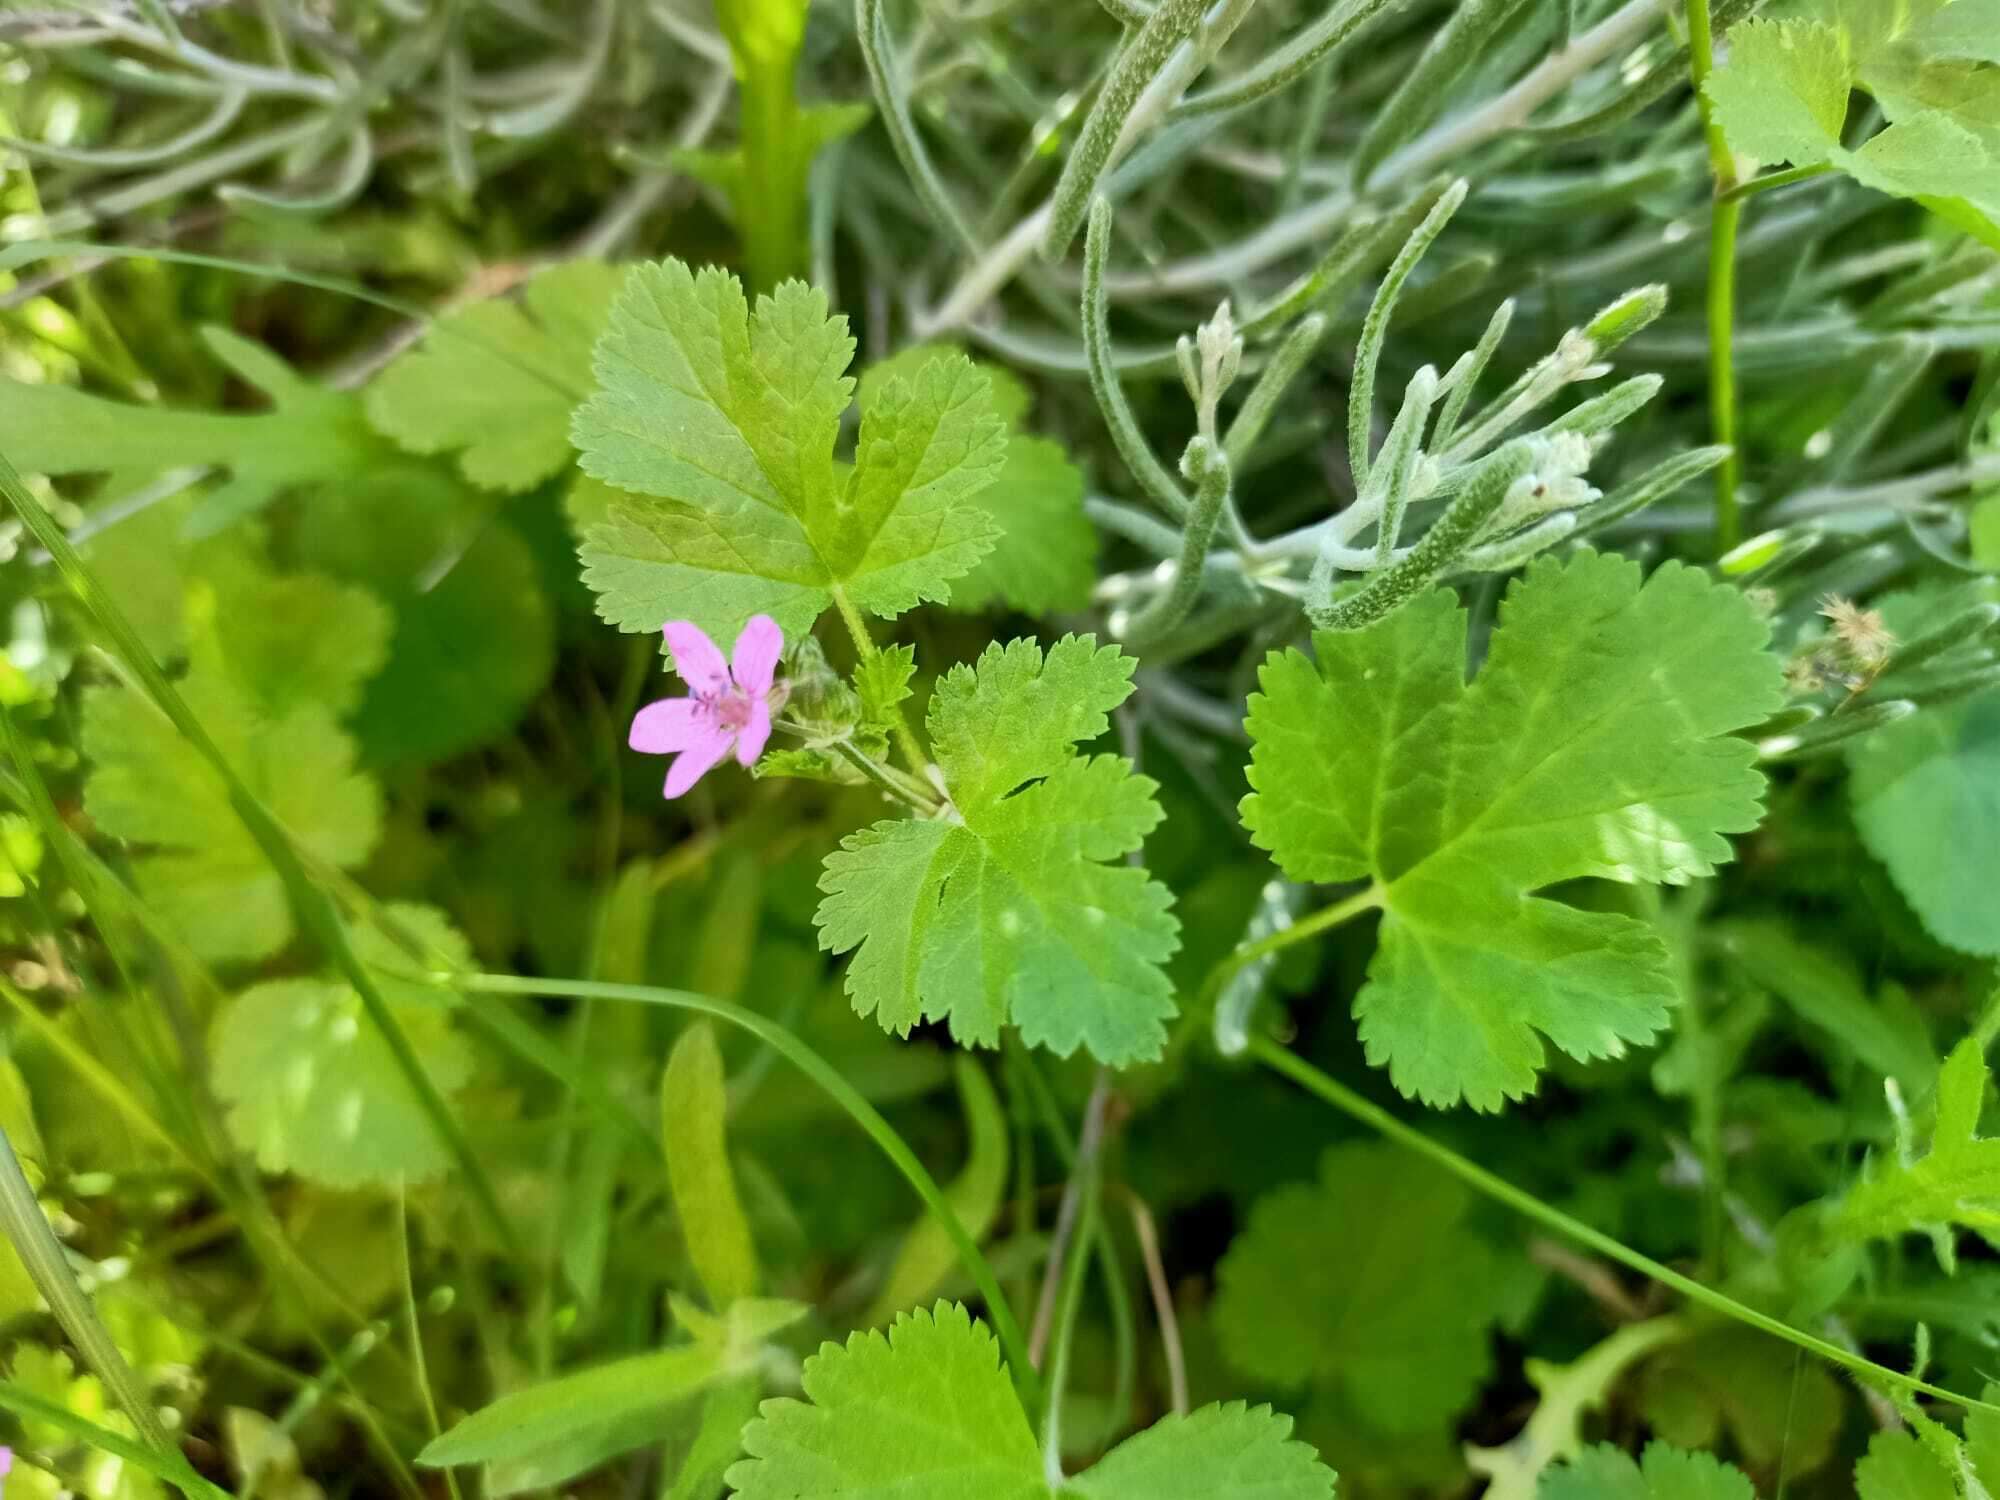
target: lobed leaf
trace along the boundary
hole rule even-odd
[[[1839,30],[1824,21],[1805,19],[1772,20],[1754,17],[1730,29],[1727,62],[1712,73],[1705,89],[1713,115],[1735,150],[1762,159],[1808,166],[1829,160],[1829,151],[1838,148],[1853,83],[1850,63]]]
[[[1354,1145],[1331,1148],[1322,1159],[1318,1182],[1285,1186],[1260,1198],[1220,1265],[1214,1319],[1217,1336],[1229,1363],[1260,1381],[1288,1389],[1310,1384],[1334,1394],[1381,1431],[1412,1436],[1465,1407],[1491,1369],[1489,1330],[1501,1312],[1504,1289],[1497,1255],[1465,1223],[1473,1202],[1463,1184],[1393,1146]]]
[[[1676,992],[1664,945],[1645,923],[1613,912],[1585,910],[1539,892],[1578,878],[1676,885],[1710,873],[1731,855],[1726,835],[1755,826],[1762,783],[1752,746],[1733,733],[1766,718],[1781,702],[1778,664],[1763,648],[1767,628],[1737,593],[1673,562],[1643,582],[1637,564],[1584,550],[1567,562],[1541,559],[1508,591],[1483,669],[1469,686],[1464,678],[1466,616],[1449,593],[1439,590],[1360,630],[1316,634],[1317,665],[1295,650],[1268,657],[1247,718],[1254,749],[1242,815],[1254,838],[1295,881],[1375,881],[1384,908],[1379,948],[1354,1008],[1370,1061],[1387,1066],[1398,1088],[1429,1103],[1491,1109],[1530,1090],[1545,1059],[1543,1038],[1580,1060],[1615,1055],[1663,1029]]]
[[[1964,952],[2000,956],[2000,691],[1989,691],[1928,709],[1854,740],[1849,751],[1850,793],[1857,829],[1933,937]],[[1996,596],[1992,584],[1975,582],[1948,589],[1892,595],[1880,602],[1885,622],[1900,640],[1914,640]],[[1956,660],[1984,661],[1978,644],[1972,644],[1926,665],[1949,676]]]
[[[993,549],[952,585],[950,604],[956,610],[977,611],[1001,604],[1028,614],[1042,615],[1085,608],[1097,576],[1098,535],[1083,510],[1083,476],[1060,444],[1022,431],[1030,397],[1026,386],[1003,366],[980,363],[976,366],[990,379],[994,411],[1008,427],[1004,461],[993,483],[970,503],[988,514],[996,531]],[[956,352],[939,346],[916,346],[868,368],[860,380],[860,402],[865,412],[891,380],[914,372],[925,361]]]
[[[1976,1037],[1967,1037],[1948,1056],[1937,1074],[1934,1123],[1927,1153],[1913,1161],[1875,1159],[1863,1177],[1832,1210],[1835,1231],[1849,1238],[1873,1238],[1961,1225],[1978,1229],[1990,1240],[2000,1244],[2000,1137],[1980,1135],[1979,1124],[1989,1080],[1982,1046]]]
[[[800,1500],[835,1495],[857,1500],[949,1495],[956,1500],[1175,1500],[1225,1495],[1251,1500],[1331,1500],[1335,1479],[1307,1445],[1290,1440],[1291,1419],[1241,1403],[1205,1407],[1183,1417],[1170,1417],[1119,1445],[1093,1467],[1052,1490],[1031,1430],[989,1332],[956,1304],[943,1303],[899,1318],[888,1332],[858,1332],[843,1346],[827,1343],[806,1364],[801,1380],[807,1400],[768,1400],[742,1437],[748,1458],[730,1468],[726,1480],[743,1500]]]
[[[214,1083],[232,1138],[270,1172],[292,1172],[328,1187],[389,1186],[439,1177],[454,1160],[428,1119],[380,1029],[372,1025],[352,987],[333,979],[289,979],[260,983],[242,992],[217,1013],[212,1040]],[[414,962],[369,927],[355,931],[356,952],[377,975],[384,997],[424,1069],[441,1093],[452,1094],[471,1080],[475,1064],[470,1050],[452,1024],[448,1008],[428,986],[395,977]],[[439,912],[423,907],[391,906],[388,914],[452,963],[469,965],[470,949]]]
[[[938,682],[927,723],[955,818],[880,822],[847,838],[826,861],[816,922],[823,949],[855,952],[846,985],[856,1010],[901,1035],[922,1020],[946,1020],[959,1042],[993,1046],[1004,1023],[1018,1027],[1024,1040],[1067,1056],[1081,1045],[1100,1060],[1117,1066],[1159,1056],[1174,1007],[1172,986],[1160,967],[1179,945],[1170,892],[1139,869],[1110,862],[1137,848],[1161,816],[1152,783],[1116,756],[1078,756],[1074,745],[1105,732],[1108,711],[1129,695],[1132,660],[1088,637],[1064,637],[1044,654],[1032,640],[988,647],[974,668],[958,664]]]
[[[93,688],[84,698],[82,745],[94,768],[85,786],[85,806],[104,833],[147,847],[133,858],[133,874],[142,893],[200,956],[215,960],[255,960],[279,951],[293,936],[293,917],[281,879],[237,818],[219,776],[141,694],[123,685]],[[181,692],[234,768],[307,854],[338,868],[352,868],[364,860],[377,839],[381,797],[374,783],[354,769],[354,747],[331,713],[316,703],[301,704],[279,717],[265,717],[237,685],[210,673],[185,678]]]
[[[886,617],[938,599],[990,549],[994,528],[971,500],[996,478],[1005,456],[1005,429],[991,410],[987,381],[961,355],[932,361],[912,378],[892,380],[863,417],[852,471],[836,463],[832,449],[854,385],[845,373],[854,350],[844,317],[829,317],[824,294],[788,281],[751,309],[736,278],[713,268],[695,273],[673,260],[637,268],[620,293],[594,359],[600,388],[575,414],[572,430],[585,471],[617,489],[582,544],[583,573],[604,617],[626,630],[651,632],[669,618],[690,619],[717,639],[731,639],[752,614],[769,613],[791,637],[803,633],[836,598]]]
[[[569,427],[572,410],[592,391],[591,348],[604,325],[623,272],[598,261],[569,261],[540,271],[526,281],[519,298],[492,297],[442,315],[417,347],[405,352],[376,376],[364,393],[368,418],[377,430],[408,450],[423,454],[453,453],[465,478],[484,488],[518,493],[542,483],[571,461]]]
[[[1608,1443],[1590,1447],[1573,1460],[1547,1471],[1538,1490],[1538,1500],[1755,1500],[1756,1492],[1745,1474],[1711,1455],[1684,1452],[1657,1441],[1648,1445],[1639,1463]]]

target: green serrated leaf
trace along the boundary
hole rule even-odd
[[[1910,45],[1925,57],[1955,61],[2000,64],[2000,0],[1952,0],[1913,25],[1906,35]]]
[[[1292,1439],[1293,1420],[1268,1408],[1237,1401],[1206,1406],[1183,1416],[1169,1416],[1116,1447],[1095,1465],[1065,1485],[1061,1493],[1076,1500],[1204,1500],[1225,1495],[1235,1500],[1333,1500],[1336,1476],[1320,1462],[1312,1446]]]
[[[1755,1500],[1755,1491],[1747,1475],[1709,1454],[1683,1452],[1658,1441],[1648,1445],[1640,1462],[1607,1443],[1593,1446],[1568,1463],[1552,1468],[1543,1476],[1537,1500]]]
[[[1437,590],[1362,630],[1316,634],[1317,665],[1295,650],[1269,657],[1250,705],[1252,794],[1241,804],[1245,825],[1295,881],[1375,881],[1384,911],[1378,950],[1354,1009],[1371,1062],[1387,1065],[1398,1088],[1429,1103],[1491,1109],[1534,1088],[1547,1039],[1579,1060],[1615,1055],[1658,1034],[1677,995],[1664,945],[1647,924],[1612,912],[1585,910],[1535,892],[1576,878],[1675,885],[1709,873],[1732,855],[1726,835],[1755,826],[1762,783],[1752,746],[1732,733],[1764,719],[1782,703],[1778,662],[1762,649],[1768,628],[1737,592],[1672,562],[1643,582],[1637,564],[1584,550],[1567,562],[1541,559],[1508,592],[1485,664],[1469,687],[1464,678],[1466,616],[1449,593]]]
[[[2000,1419],[1986,1411],[1968,1411],[1961,1436],[1920,1410],[1906,1407],[1903,1414],[1915,1430],[1878,1432],[1872,1436],[1867,1453],[1856,1466],[1854,1477],[1858,1500],[1987,1500],[2000,1490]],[[2000,1386],[1988,1381],[1981,1398],[1989,1403],[2000,1397]]]
[[[528,279],[518,299],[496,296],[444,314],[417,347],[400,355],[366,388],[366,413],[376,429],[405,448],[421,454],[455,453],[464,477],[485,488],[517,493],[537,486],[571,461],[569,427],[572,410],[592,391],[591,350],[606,321],[624,271],[598,262],[566,261]]]
[[[238,547],[211,544],[198,550],[187,566],[196,578],[190,601],[189,647],[192,670],[228,679],[247,694],[260,714],[278,718],[306,704],[316,704],[341,717],[354,711],[366,683],[380,671],[387,658],[393,618],[380,601],[366,591],[315,573],[275,573]]]
[[[1874,190],[1916,199],[1962,230],[1988,240],[1997,235],[1992,218],[2000,209],[2000,119],[1994,112],[2000,89],[1964,63],[1927,54],[1913,39],[1952,12],[1978,5],[1883,5],[1871,0],[1837,0],[1826,19],[1747,20],[1730,29],[1727,61],[1710,76],[1705,89],[1714,116],[1732,149],[1765,161],[1834,166]],[[1890,124],[1853,150],[1842,143],[1849,93],[1857,84],[1875,96]]]
[[[839,1494],[853,1500],[886,1500],[911,1494],[949,1494],[956,1500],[1046,1500],[1040,1454],[990,1332],[956,1304],[940,1303],[933,1309],[900,1316],[888,1332],[856,1332],[844,1346],[825,1344],[806,1364],[800,1381],[808,1401],[768,1400],[742,1435],[747,1458],[728,1469],[727,1482],[745,1500],[795,1500],[808,1495]]]
[[[1501,1313],[1497,1256],[1465,1224],[1473,1200],[1462,1184],[1395,1147],[1352,1144],[1327,1151],[1316,1183],[1290,1185],[1262,1196],[1218,1269],[1215,1329],[1231,1364],[1262,1382],[1289,1389],[1313,1383],[1332,1389],[1370,1424],[1390,1433],[1416,1434],[1466,1406],[1491,1367],[1490,1328]]]
[[[951,602],[955,609],[971,611],[1002,605],[1028,614],[1047,615],[1085,608],[1097,578],[1098,533],[1085,514],[1083,476],[1062,447],[1052,440],[1017,434],[1009,439],[999,477],[977,502],[987,512],[1000,535],[994,549],[953,586]]]
[[[717,639],[731,639],[753,613],[770,613],[790,637],[802,633],[836,599],[886,618],[949,594],[948,583],[972,567],[991,545],[992,525],[971,501],[996,478],[1005,456],[1005,431],[991,410],[986,378],[961,357],[933,360],[911,379],[892,382],[863,416],[852,470],[836,464],[832,448],[854,384],[844,373],[854,351],[844,318],[828,316],[825,295],[789,281],[751,310],[734,276],[669,261],[638,268],[619,296],[595,360],[600,389],[576,414],[572,430],[585,470],[619,489],[581,547],[586,579],[605,617],[625,630],[651,632],[668,619],[690,619]]]
[[[556,661],[555,616],[535,557],[519,529],[494,513],[492,499],[474,495],[438,467],[406,459],[356,478],[342,490],[339,506],[309,506],[299,520],[295,543],[315,567],[364,584],[388,605],[395,618],[387,664],[368,684],[353,724],[367,760],[375,765],[439,760],[490,744],[510,731],[550,679]]]
[[[854,676],[854,685],[864,721],[885,728],[892,723],[900,705],[912,695],[911,683],[915,668],[914,647],[905,642],[888,646],[874,653],[857,665]]]
[[[1839,150],[1830,157],[1857,181],[1880,192],[1914,198],[1957,195],[1964,185],[1986,171],[1989,165],[1988,154],[1978,138],[1942,111],[1925,111],[1894,122],[1852,151]]]
[[[1804,19],[1774,20],[1753,17],[1728,31],[1728,60],[1711,74],[1704,88],[1714,116],[1734,150],[1763,160],[1810,166],[1825,162],[1838,150],[1854,78],[1840,32],[1823,21]]]
[[[806,1364],[801,1381],[808,1400],[768,1400],[742,1436],[748,1458],[730,1468],[726,1480],[743,1500],[789,1500],[836,1495],[852,1500],[890,1500],[918,1496],[971,1500],[1151,1500],[1331,1500],[1334,1478],[1306,1445],[1290,1440],[1291,1421],[1263,1407],[1211,1406],[1164,1421],[1113,1449],[1099,1464],[1051,1491],[1036,1443],[989,1332],[956,1304],[900,1316],[888,1332],[856,1333],[844,1347],[828,1343]]]
[[[1886,866],[1897,887],[1934,938],[1966,952],[2000,956],[2000,692],[1990,691],[1925,710],[1854,740],[1849,751],[1850,791],[1856,825],[1869,849]],[[1907,641],[1943,624],[1970,607],[1997,597],[1993,584],[1983,580],[1944,590],[1890,596],[1879,603],[1886,623],[1899,638]],[[1981,650],[1976,642],[1932,664],[1933,670],[1948,675],[1955,662]]]
[[[252,960],[278,952],[293,936],[293,918],[281,879],[235,814],[222,784],[209,765],[142,694],[124,686],[94,688],[84,698],[82,745],[94,768],[85,788],[85,806],[103,832],[148,848],[133,860],[134,875],[144,895],[201,956],[216,960]],[[372,781],[353,770],[354,747],[330,713],[318,704],[303,703],[277,719],[261,715],[245,692],[209,673],[185,678],[180,691],[230,763],[306,853],[340,869],[352,868],[365,859],[378,833],[381,796]]]
[[[337,868],[351,869],[368,856],[380,822],[380,794],[372,781],[355,771],[356,747],[338,723],[382,665],[393,626],[389,614],[372,594],[312,572],[275,573],[242,540],[219,538],[169,554],[169,570],[185,596],[170,623],[191,664],[181,690],[232,766],[307,852]],[[140,890],[201,957],[217,960],[259,959],[282,948],[293,933],[293,915],[280,878],[232,808],[220,777],[142,692],[121,684],[85,693],[81,745],[93,768],[85,788],[85,804],[104,833],[148,848],[132,861]]]
[[[1832,1456],[1846,1413],[1841,1384],[1822,1366],[1797,1359],[1794,1353],[1752,1329],[1723,1324],[1670,1347],[1647,1362],[1638,1381],[1638,1405],[1657,1437],[1682,1448],[1708,1448],[1722,1442],[1725,1430],[1745,1462],[1760,1471],[1783,1462],[1788,1471],[1802,1476],[1818,1469]]]
[[[972,502],[990,515],[997,537],[992,550],[952,586],[951,607],[970,612],[1002,604],[1025,613],[1043,615],[1084,608],[1096,581],[1097,533],[1083,510],[1083,476],[1059,444],[1022,431],[1031,399],[1028,388],[1003,366],[974,362],[991,380],[994,411],[1008,426],[1005,460],[994,483]],[[892,379],[911,375],[930,359],[959,352],[947,346],[916,346],[869,367],[860,380],[860,400],[864,412]]]
[[[1935,1121],[1926,1154],[1912,1161],[1876,1158],[1831,1213],[1835,1233],[1855,1239],[1884,1237],[1961,1225],[1974,1228],[2000,1244],[2000,1137],[1980,1136],[1978,1127],[1988,1085],[1987,1068],[1979,1039],[1969,1037],[1955,1048],[1938,1071],[1935,1101]]]
[[[1024,1040],[1067,1056],[1081,1044],[1101,1061],[1117,1065],[1158,1056],[1174,1006],[1172,987],[1160,967],[1179,944],[1168,891],[1137,868],[1107,863],[1138,847],[1161,816],[1152,783],[1117,756],[1082,757],[1074,747],[1105,732],[1108,712],[1130,693],[1131,659],[1089,637],[1064,637],[1045,656],[1032,640],[990,646],[974,667],[956,666],[938,683],[927,717],[932,743],[956,817],[882,822],[847,838],[826,863],[817,920],[824,949],[856,952],[846,984],[855,1008],[900,1035],[925,1018],[946,1020],[960,1042],[993,1046],[1004,1023],[1018,1026]]]
[[[1857,1500],[1961,1500],[1961,1492],[1949,1470],[1913,1435],[1905,1430],[1879,1431],[1871,1436],[1865,1456],[1855,1465],[1854,1478]]]

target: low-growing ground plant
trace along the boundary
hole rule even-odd
[[[2000,522],[2000,6],[1985,0],[268,0],[17,0],[0,9],[0,581],[7,603],[0,700],[0,1480],[4,1500],[576,1496],[711,1500],[1751,1500],[1991,1500],[2000,1486]]]

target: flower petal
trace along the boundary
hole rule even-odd
[[[781,656],[784,644],[782,630],[770,616],[759,613],[748,620],[736,640],[732,655],[733,674],[736,684],[754,699],[761,699],[770,691],[776,666]]]
[[[747,768],[753,765],[763,751],[772,731],[772,721],[770,705],[764,696],[752,698],[749,720],[738,734],[735,750],[738,763]]]
[[[687,749],[715,729],[714,718],[695,697],[658,700],[642,707],[634,717],[628,740],[631,749],[649,754],[665,754]]]
[[[720,652],[708,635],[690,621],[670,621],[663,626],[663,633],[676,671],[696,694],[714,695],[730,685],[728,668]]]
[[[664,786],[664,797],[674,799],[683,795],[704,775],[726,756],[735,738],[731,732],[719,729],[688,747],[671,762]]]

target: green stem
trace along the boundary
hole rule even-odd
[[[1698,974],[1696,936],[1687,919],[1700,914],[1679,906],[1656,913],[1668,937],[1677,986],[1683,998],[1680,1013],[1681,1031],[1692,1054],[1706,1059],[1694,1072],[1688,1091],[1690,1140],[1702,1171],[1702,1256],[1696,1270],[1704,1277],[1720,1275],[1724,1269],[1727,1223],[1725,1197],[1726,1159],[1722,1141],[1724,1080],[1713,1065],[1716,1040],[1710,1025],[1707,990]]]
[[[709,996],[654,986],[488,974],[452,974],[440,981],[461,992],[612,1000],[657,1005],[706,1015],[749,1032],[804,1073],[864,1130],[907,1180],[947,1234],[987,1306],[1026,1407],[1039,1407],[1039,1382],[1014,1312],[992,1269],[939,1186],[894,1128],[842,1075],[790,1031],[760,1014]]]
[[[769,293],[785,280],[802,274],[804,257],[805,164],[795,86],[796,53],[768,61],[739,56],[742,179],[736,207],[738,229],[743,240],[747,270],[754,289]]]
[[[1693,1303],[1754,1328],[1865,1377],[1956,1404],[1966,1410],[2000,1415],[2000,1406],[1965,1396],[1884,1366],[1748,1306],[1645,1255],[1556,1208],[1435,1141],[1343,1085],[1267,1037],[1258,1034],[1249,1041],[1249,1054],[1302,1088],[1394,1142],[1430,1160],[1481,1193],[1524,1216],[1681,1294]]]
[[[398,1266],[406,1336],[409,1342],[413,1386],[424,1414],[428,1439],[434,1441],[442,1431],[438,1408],[431,1386],[415,1289],[411,1249],[406,1185],[400,1181],[397,1186],[397,1226]],[[445,1485],[452,1500],[463,1500],[455,1468],[443,1469]]]
[[[1205,439],[1197,437],[1190,445],[1199,476],[1192,510],[1184,523],[1182,545],[1173,578],[1165,590],[1132,621],[1126,633],[1126,646],[1135,654],[1143,654],[1147,646],[1163,638],[1186,619],[1203,590],[1204,570],[1218,522],[1228,508],[1231,494],[1231,464],[1223,449]]]
[[[1740,542],[1739,487],[1742,463],[1734,448],[1737,428],[1733,338],[1735,307],[1735,252],[1742,211],[1734,156],[1713,114],[1704,88],[1714,66],[1714,45],[1708,0],[1686,0],[1686,21],[1689,40],[1690,73],[1704,127],[1716,193],[1711,225],[1707,304],[1711,422],[1714,441],[1732,448],[1717,473],[1716,532],[1718,551],[1726,552]]]
[[[849,740],[844,739],[830,744],[833,752],[877,786],[887,795],[923,815],[934,816],[940,810],[937,798],[916,784],[911,778],[872,758]]]
[[[1718,199],[1714,206],[1711,233],[1707,311],[1710,346],[1710,401],[1713,442],[1731,450],[1717,470],[1716,531],[1718,552],[1733,550],[1741,538],[1739,494],[1741,459],[1736,447],[1736,399],[1733,357],[1733,329],[1735,309],[1735,247],[1742,214],[1742,201]]]
[[[1766,174],[1737,183],[1719,195],[1722,202],[1741,201],[1765,192],[1833,173],[1837,170],[1832,164],[1822,164],[1794,167]]]
[[[1387,892],[1381,884],[1371,884],[1347,898],[1314,912],[1306,917],[1261,939],[1240,945],[1211,968],[1199,991],[1195,1012],[1204,1013],[1234,976],[1260,959],[1328,931],[1365,912],[1384,906]]]
[[[1061,1456],[1061,1403],[1067,1385],[1075,1330],[1088,1274],[1088,1263],[1098,1236],[1098,1199],[1095,1164],[1087,1165],[1077,1226],[1064,1272],[1063,1296],[1053,1336],[1042,1428],[1045,1479],[1052,1491],[1061,1491],[1064,1481]]]
[[[1092,390],[1115,447],[1131,475],[1168,515],[1185,521],[1193,504],[1153,451],[1125,396],[1111,348],[1106,271],[1113,214],[1109,200],[1100,197],[1089,206],[1081,300],[1081,329]]]
[[[872,661],[880,652],[865,620],[843,591],[837,588],[833,592],[833,598],[839,613],[850,634],[859,657],[863,662]],[[890,729],[911,770],[921,776],[927,757],[915,737],[899,704]]]

